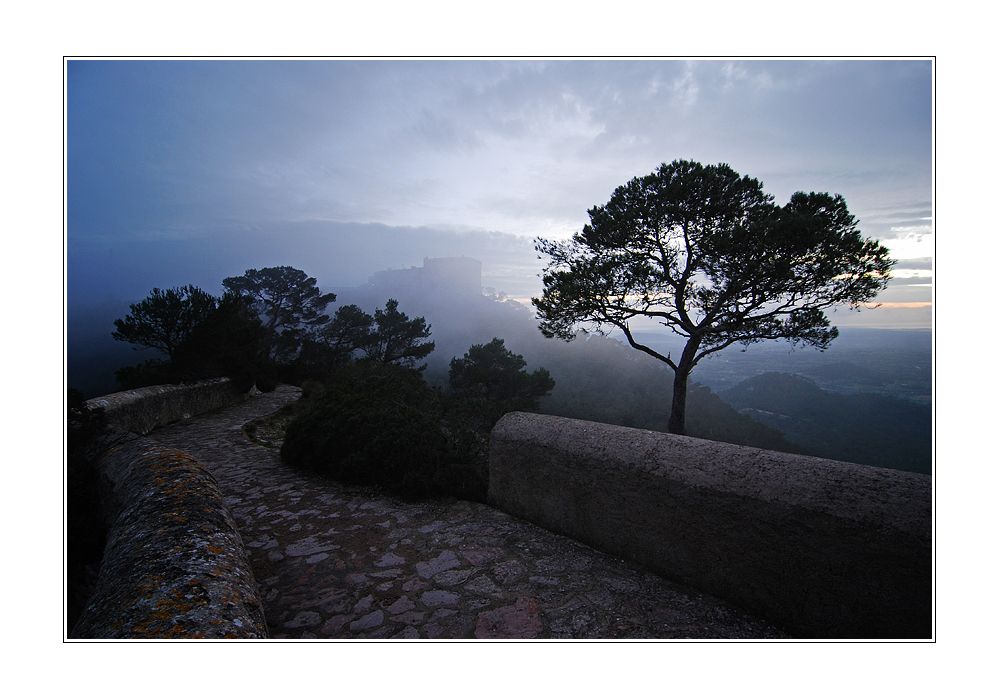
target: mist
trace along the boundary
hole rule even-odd
[[[507,294],[503,285],[528,296],[537,293],[524,278],[533,261],[523,241],[511,235],[474,236],[426,230],[416,232],[371,225],[353,227],[325,227],[297,237],[296,252],[281,259],[313,256],[307,274],[321,271],[341,284],[320,285],[338,297],[326,310],[330,315],[341,305],[354,304],[371,314],[392,298],[409,318],[422,317],[429,324],[435,349],[426,359],[425,380],[447,393],[450,362],[471,348],[501,338],[507,349],[524,357],[529,372],[543,366],[556,382],[555,390],[541,401],[542,412],[657,431],[665,431],[671,404],[673,372],[665,364],[627,345],[622,334],[580,335],[571,342],[543,337],[532,307]],[[926,473],[930,472],[930,411],[932,388],[931,330],[847,327],[825,352],[773,341],[723,350],[704,359],[691,374],[687,431],[692,436]],[[68,383],[89,397],[116,391],[115,369],[157,357],[155,351],[134,349],[110,338],[114,320],[128,314],[128,302],[109,298],[97,305],[69,307]],[[460,256],[422,256],[415,265],[387,265],[392,259],[410,261],[418,252],[416,237],[439,245],[439,250],[458,242],[467,253],[492,248],[494,264],[482,263],[482,274],[458,284],[446,278],[427,284],[428,270]],[[681,352],[684,338],[654,328],[636,332],[637,340],[665,354]],[[380,242],[352,256],[317,256],[316,251],[336,240],[336,236]],[[195,277],[176,254],[177,269],[160,271],[163,286],[191,283]],[[200,280],[207,292],[219,293],[222,275],[211,278],[207,269]],[[231,273],[242,274],[242,265],[269,266],[248,254]],[[398,284],[398,280],[421,280],[420,284]],[[375,275],[382,270],[394,270],[395,275]],[[470,254],[464,262],[482,262]]]
[[[540,264],[531,239],[504,233],[484,231],[451,231],[428,228],[393,227],[380,224],[321,222],[283,222],[237,230],[214,231],[211,235],[130,241],[70,238],[68,242],[67,297],[70,308],[100,304],[111,301],[135,301],[145,297],[153,287],[168,288],[192,284],[214,294],[221,293],[223,278],[242,274],[248,269],[287,265],[306,271],[322,288],[335,289],[362,285],[375,271],[420,266],[424,257],[473,257],[483,262],[483,286],[502,291],[514,298],[526,300],[541,293]]]

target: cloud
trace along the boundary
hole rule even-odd
[[[672,84],[673,100],[675,104],[678,104],[685,108],[691,108],[697,103],[699,91],[699,86],[695,78],[694,71],[690,63],[688,63],[687,68],[682,76],[675,79]]]
[[[411,130],[414,140],[425,144],[431,149],[447,153],[460,153],[466,155],[485,148],[485,144],[479,133],[470,125],[457,123],[454,119],[437,114],[425,107]]]
[[[885,304],[877,308],[864,308],[857,312],[851,312],[845,308],[827,312],[831,325],[841,328],[874,328],[917,329],[930,328],[933,317],[933,307],[929,304],[922,303],[915,306],[892,304]]]
[[[921,258],[897,259],[897,268],[893,270],[895,275],[896,269],[917,270],[931,271],[933,264],[933,259],[930,257],[919,257]]]
[[[834,82],[882,70],[884,65],[813,62],[684,62],[658,61],[521,63],[517,62],[166,62],[90,63],[70,71],[71,159],[72,205],[87,172],[97,187],[85,193],[89,202],[113,192],[126,195],[106,204],[119,211],[127,201],[127,217],[99,216],[95,228],[119,221],[127,229],[141,221],[155,231],[158,221],[177,214],[160,205],[166,198],[194,217],[288,216],[304,205],[318,217],[406,225],[441,224],[494,228],[530,235],[524,212],[546,221],[551,207],[580,212],[570,220],[564,212],[557,217],[571,231],[589,206],[607,199],[614,187],[678,156],[732,162],[754,177],[774,170],[775,157],[800,170],[803,156],[814,165],[830,155],[816,149],[830,146],[838,154],[848,146],[814,138],[817,129],[842,129],[846,103],[808,120],[790,124],[787,113],[803,109]],[[524,206],[509,208],[499,193],[521,198]],[[838,177],[828,177],[824,189],[835,189]]]
[[[616,187],[677,158],[729,163],[740,172],[760,179],[780,203],[796,190],[842,192],[866,235],[882,239],[901,260],[932,255],[930,191],[930,63],[921,61],[639,61],[73,61],[67,70],[67,220],[70,278],[98,287],[117,269],[116,295],[171,275],[174,269],[212,269],[276,264],[302,254],[302,263],[327,265],[323,256],[346,255],[359,264],[420,264],[424,255],[436,255],[435,232],[500,232],[529,243],[534,237],[565,238],[582,229],[589,208],[606,203]],[[335,249],[304,242],[325,226],[370,237],[356,244],[341,235]],[[380,223],[394,232],[385,238],[354,226]],[[358,246],[392,245],[384,259]],[[165,262],[162,271],[150,268],[141,261],[151,254]],[[152,274],[144,283],[130,283],[139,268]],[[70,283],[73,293],[90,293],[85,285]],[[521,285],[514,279],[489,286]]]

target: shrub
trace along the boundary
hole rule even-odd
[[[325,392],[316,399],[312,407],[292,422],[288,429],[281,453],[290,464],[350,483],[378,485],[405,497],[414,498],[445,494],[485,501],[486,487],[480,457],[469,450],[460,430],[451,429],[445,419],[443,397],[423,381],[415,371],[390,364],[359,362],[334,374]]]
[[[276,389],[278,382],[278,378],[276,372],[268,368],[266,368],[257,373],[255,385],[260,392],[267,393],[274,391]]]
[[[505,348],[503,339],[494,337],[490,343],[472,346],[462,359],[454,358],[450,362],[449,383],[452,389],[457,392],[465,391],[481,396],[496,405],[501,414],[511,411],[538,411],[540,398],[549,394],[554,389],[555,383],[546,369],[540,368],[530,374],[524,369],[527,364],[522,355],[517,355]]]
[[[301,393],[300,400],[304,403],[309,402],[321,395],[324,390],[324,385],[320,381],[313,379],[305,379],[301,385]]]
[[[136,365],[123,367],[115,371],[115,377],[119,384],[121,390],[128,390],[163,384],[171,384],[179,381],[173,365],[168,362],[157,359],[152,359]]]

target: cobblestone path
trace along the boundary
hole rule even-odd
[[[215,475],[237,522],[261,591],[271,638],[774,638],[788,636],[768,623],[633,566],[481,504],[450,499],[416,503],[404,503],[373,490],[339,484],[283,465],[277,450],[255,445],[243,435],[242,425],[298,398],[298,389],[283,386],[239,406],[156,430],[150,438],[190,453]]]

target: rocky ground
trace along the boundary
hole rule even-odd
[[[276,448],[250,442],[242,427],[250,421],[270,414],[299,396],[296,388],[283,386],[239,406],[157,430],[150,438],[193,455],[215,475],[237,522],[261,590],[271,638],[387,638],[391,639],[452,638],[507,639],[546,638],[755,639],[788,637],[782,631],[719,600],[675,584],[629,564],[481,504],[451,499],[405,503],[371,489],[342,485],[283,465]]]

